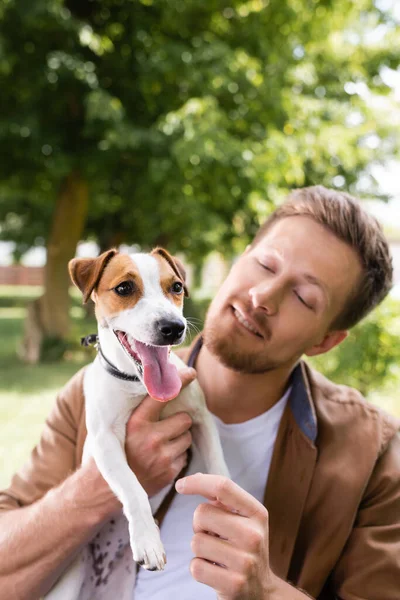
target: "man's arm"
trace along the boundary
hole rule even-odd
[[[40,440],[24,467],[14,476],[10,488],[0,493],[0,588],[5,597],[11,599],[35,599],[48,590],[81,545],[93,536],[107,515],[118,509],[118,502],[99,473],[93,461],[89,462],[84,468],[78,469],[76,450],[78,433],[84,417],[83,380],[84,370],[80,370],[65,386],[58,395],[44,426]]]
[[[0,588],[5,597],[11,600],[15,598],[32,600],[38,598],[49,590],[79,549],[93,537],[104,521],[111,517],[120,507],[116,498],[98,471],[94,461],[90,460],[85,467],[79,469],[62,483],[33,504],[22,508],[5,512],[0,517]]]
[[[338,597],[342,599],[364,598],[368,600],[398,600],[400,596],[400,438],[398,435],[393,438],[377,462],[363,496],[354,526],[346,545],[333,573],[333,586]]]
[[[0,494],[0,588],[8,600],[34,600],[48,591],[82,546],[92,538],[106,520],[122,507],[100,474],[92,458],[84,467],[76,469],[76,448],[78,433],[83,417],[82,371],[69,382],[58,396],[56,403],[46,422],[39,444],[33,451],[29,461],[19,473],[14,476],[11,487]],[[132,414],[127,427],[126,453],[128,461],[146,492],[151,496],[173,481],[184,466],[191,443],[190,427],[192,419],[185,413],[178,413],[159,422],[159,418],[163,405],[147,396]],[[180,370],[183,387],[193,380],[195,373],[192,369]]]

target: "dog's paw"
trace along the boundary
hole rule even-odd
[[[163,570],[166,563],[166,557],[163,545],[160,537],[159,530],[154,522],[153,526],[145,529],[141,527],[140,529],[130,527],[130,532],[131,546],[134,560],[145,569],[153,571]]]

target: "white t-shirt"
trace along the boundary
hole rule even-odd
[[[202,496],[187,496],[176,494],[163,520],[161,531],[161,537],[167,554],[167,562],[164,572],[150,572],[139,568],[134,596],[135,600],[215,600],[216,592],[208,586],[195,581],[190,574],[189,567],[193,555],[190,544],[193,534],[192,522],[195,509],[200,503],[207,502]],[[279,402],[262,415],[239,424],[226,424],[213,415],[218,428],[225,459],[233,481],[262,502],[272,457],[273,450],[279,426],[290,392],[290,387]],[[193,457],[187,475],[205,471],[205,466],[197,451],[193,447]]]

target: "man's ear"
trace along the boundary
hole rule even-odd
[[[98,258],[75,258],[69,261],[68,267],[70,276],[73,283],[79,288],[83,295],[83,303],[87,302],[93,290],[97,287],[105,268],[113,257],[119,252],[115,248],[102,253]]]
[[[319,344],[313,346],[308,350],[304,352],[308,356],[314,356],[326,353],[333,348],[338,345],[346,339],[350,331],[347,330],[341,330],[328,333]]]
[[[165,249],[160,247],[156,247],[156,248],[152,250],[152,254],[158,254],[164,258],[172,268],[175,273],[181,280],[184,285],[184,293],[187,298],[189,294],[186,284],[185,285],[186,279],[186,272],[184,267],[181,261],[177,258],[170,255]]]

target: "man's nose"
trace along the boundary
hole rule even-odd
[[[271,282],[263,282],[263,283],[253,287],[249,291],[249,295],[254,308],[259,308],[261,309],[271,316],[275,315],[278,311],[282,296],[282,291],[278,285]]]

